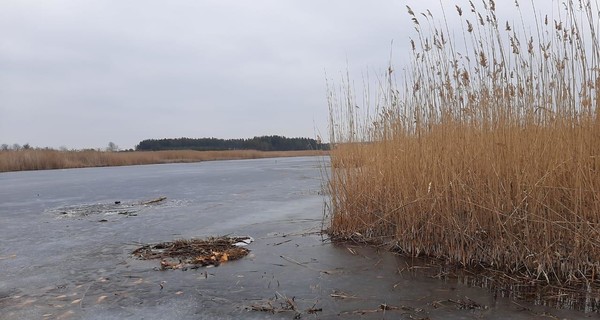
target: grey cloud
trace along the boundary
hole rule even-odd
[[[335,77],[349,65],[358,75],[366,69],[384,70],[394,38],[396,52],[403,52],[410,28],[402,2],[396,1],[191,1],[80,1],[76,0],[44,1],[7,0],[0,3],[0,143],[30,143],[35,146],[104,147],[110,140],[124,147],[133,147],[140,139],[187,136],[248,137],[260,134],[280,134],[290,136],[314,136],[316,127],[323,133],[327,133],[327,109],[325,97],[325,71]]]

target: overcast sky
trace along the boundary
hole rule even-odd
[[[289,137],[327,135],[326,73],[329,78],[338,79],[348,65],[354,74],[382,72],[387,66],[392,48],[395,64],[402,65],[408,52],[408,36],[415,35],[404,5],[410,4],[416,11],[439,8],[439,0],[319,1],[315,0],[289,1],[279,0],[229,1],[184,0],[174,1],[140,0],[1,0],[0,5],[0,144],[27,143],[37,147],[104,148],[112,141],[122,148],[132,148],[142,139],[188,137],[248,138],[258,135],[284,135]],[[457,16],[452,5],[446,8],[448,16]]]

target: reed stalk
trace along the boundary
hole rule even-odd
[[[600,115],[597,110],[600,99],[600,50],[598,34],[598,4],[590,1],[554,3],[557,9],[553,16],[535,16],[536,26],[515,25],[497,17],[495,1],[485,0],[481,9],[471,2],[467,8],[453,7],[462,20],[459,29],[451,31],[446,19],[436,19],[429,11],[421,15],[407,7],[416,31],[415,40],[411,40],[412,60],[399,82],[391,66],[379,86],[374,103],[367,105],[359,103],[345,78],[341,89],[329,86],[329,100],[332,150],[331,155],[332,172],[329,178],[332,211],[330,232],[335,237],[385,241],[409,255],[426,255],[464,266],[480,265],[553,283],[598,282],[600,271]],[[522,15],[517,3],[515,17]]]

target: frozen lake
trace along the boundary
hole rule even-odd
[[[596,315],[570,311],[562,311],[497,297],[485,289],[470,287],[456,281],[441,281],[410,267],[413,263],[393,254],[348,244],[333,245],[320,236],[325,198],[320,194],[325,160],[317,157],[305,157],[138,166],[0,173],[0,319],[263,319],[268,318],[291,319],[297,316],[308,319],[507,319],[547,318],[544,313],[567,318],[579,318]],[[215,267],[184,271],[176,270],[158,271],[158,261],[140,261],[131,257],[131,252],[141,245],[194,237],[199,238],[223,235],[250,235],[256,240],[247,247],[251,250],[250,256]],[[270,305],[281,312],[293,298],[296,310],[277,313],[253,311],[253,307]],[[453,301],[470,301],[476,302],[481,308],[463,309]],[[165,195],[166,200],[156,204],[141,204]],[[382,303],[390,306],[390,310],[381,310]]]

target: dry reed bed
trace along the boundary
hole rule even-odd
[[[269,152],[252,150],[204,151],[181,150],[177,151],[146,151],[124,152],[78,151],[34,150],[21,150],[17,151],[0,151],[0,172],[30,170],[36,170],[93,167],[136,165],[187,162],[193,162],[217,160],[252,159],[262,158],[325,155],[324,151],[309,150],[305,151],[273,151]]]
[[[450,42],[446,20],[437,23],[430,11],[420,15],[407,8],[417,31],[417,40],[412,42],[414,58],[402,83],[396,83],[391,66],[372,104],[368,92],[360,109],[347,78],[340,90],[329,88],[329,99],[333,149],[331,153],[332,170],[329,183],[333,211],[330,232],[335,237],[388,242],[407,254],[432,256],[465,266],[486,266],[515,275],[561,285],[600,283],[600,116],[597,111],[600,98],[600,52],[598,36],[598,8],[591,2],[567,3],[553,16],[536,16],[539,27],[515,26],[498,19],[493,1],[484,1],[483,10],[470,3],[468,8],[455,7],[462,20],[461,39]],[[538,30],[534,35],[522,30]]]

